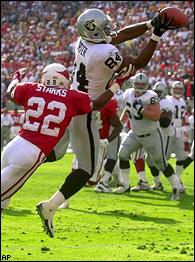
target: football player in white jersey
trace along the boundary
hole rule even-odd
[[[186,110],[186,104],[183,98],[182,98],[184,91],[184,86],[181,81],[174,81],[171,86],[171,91],[172,95],[168,97],[172,103],[174,110],[174,122],[175,132],[174,136],[172,136],[170,140],[170,144],[167,153],[168,160],[171,156],[171,152],[176,154],[176,160],[177,158],[175,170],[179,180],[180,180],[181,186],[181,192],[185,192],[185,188],[183,184],[181,179],[181,175],[184,169],[184,161],[188,158],[188,154],[185,150],[184,137],[185,131],[185,127],[182,126],[183,119],[185,110]]]
[[[151,159],[156,167],[161,170],[168,180],[171,186],[172,190],[172,200],[179,200],[179,190],[177,184],[176,177],[174,171],[172,167],[166,160],[162,135],[159,124],[160,114],[160,107],[158,97],[156,93],[151,90],[147,90],[149,85],[147,76],[142,73],[137,73],[134,78],[134,88],[125,91],[124,98],[126,102],[126,108],[123,113],[122,122],[130,116],[131,120],[131,130],[127,134],[123,140],[119,149],[119,159],[125,163],[124,167],[120,170],[128,176],[130,170],[126,165],[126,161],[129,160],[130,155],[137,150],[143,147],[145,148],[148,155],[150,155]]]
[[[188,157],[189,158],[186,158],[183,162],[183,168],[186,169],[194,160],[194,108],[192,111],[192,115],[189,117],[189,121],[190,127],[192,134],[192,143],[190,153]]]
[[[72,81],[71,88],[87,92],[90,98],[94,99],[104,92],[108,87],[110,81],[113,77],[115,73],[123,77],[132,75],[137,70],[146,66],[150,60],[157,46],[158,42],[165,31],[175,28],[172,25],[173,18],[168,19],[165,15],[157,14],[152,20],[131,26],[125,27],[117,32],[113,32],[111,20],[104,12],[98,9],[88,9],[78,17],[76,26],[79,36],[75,49],[75,68],[72,77]],[[63,202],[81,189],[91,177],[95,170],[97,161],[99,144],[99,134],[94,117],[95,113],[87,114],[83,117],[75,117],[70,124],[70,136],[72,147],[78,161],[78,169],[72,172],[69,178],[72,182],[72,188],[68,187],[66,180],[61,188],[47,203],[41,206],[49,212],[43,211],[45,220],[50,220],[52,225],[53,215],[57,209]],[[137,37],[144,34],[148,29],[152,29],[152,35],[148,43],[137,57],[128,56],[122,57],[118,49],[114,46]],[[114,87],[112,87],[112,92],[116,92],[118,88],[114,91]]]
[[[169,147],[170,136],[173,136],[175,132],[174,129],[174,118],[173,113],[174,111],[173,106],[171,102],[168,98],[168,87],[162,82],[158,82],[153,86],[152,90],[158,95],[160,107],[161,116],[159,121],[163,137],[163,140],[166,158],[167,158],[167,151]],[[160,172],[157,167],[153,164],[151,159],[149,155],[146,160],[152,174],[154,178],[154,183],[151,187],[150,186],[151,190],[160,190],[164,191],[163,185],[162,184],[160,180]]]

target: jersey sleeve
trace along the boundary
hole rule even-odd
[[[126,89],[123,95],[123,100],[125,103],[125,105],[127,101],[128,103],[128,99],[132,91],[131,89],[127,89],[127,91]]]
[[[76,101],[74,101],[75,107],[75,115],[80,115],[85,114],[91,112],[93,108],[93,104],[90,98],[86,93],[79,91],[73,90],[75,91],[75,95],[74,96]]]
[[[114,72],[118,70],[122,63],[123,59],[123,58],[120,53],[118,49],[115,46],[108,44],[104,46],[104,49],[101,49],[99,52],[101,51],[101,53],[99,53],[98,59],[102,59],[105,66],[106,67],[110,69]]]
[[[113,117],[116,113],[118,105],[116,100],[115,99],[111,99],[107,104],[105,107],[106,111],[107,111],[107,115],[110,117]]]
[[[28,92],[31,88],[31,87],[35,85],[34,83],[30,83],[24,82],[26,83],[19,83],[16,87],[14,91],[13,98],[15,102],[21,105],[25,106],[25,101],[26,101],[25,99]]]

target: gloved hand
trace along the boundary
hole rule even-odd
[[[174,18],[173,17],[169,19],[168,20],[165,13],[160,14],[159,12],[151,21],[151,25],[154,27],[153,32],[155,35],[161,37],[164,32],[168,30],[175,29],[177,28],[171,25],[174,20]]]
[[[100,147],[100,149],[104,149],[105,148],[106,149],[109,143],[108,139],[100,139],[99,149]]]
[[[14,73],[13,79],[12,80],[18,79],[17,80],[20,82],[23,78],[24,80],[25,75],[26,77],[27,72],[27,68],[22,68],[20,69]]]
[[[141,114],[144,109],[140,101],[139,103],[138,100],[135,99],[133,103],[133,108],[136,109],[137,113],[140,113]]]

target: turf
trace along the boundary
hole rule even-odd
[[[9,261],[194,261],[194,230],[193,225],[194,215],[193,208],[194,168],[192,163],[183,174],[183,180],[187,188],[186,194],[183,194],[180,201],[170,201],[170,188],[164,176],[162,179],[167,192],[133,192],[120,195],[110,194],[95,193],[93,188],[84,187],[79,193],[72,197],[69,209],[60,209],[56,212],[55,219],[55,236],[52,240],[43,232],[40,219],[36,213],[35,208],[37,202],[47,199],[54,193],[63,182],[71,167],[72,154],[67,154],[65,158],[57,162],[42,165],[34,174],[24,186],[13,198],[9,206],[2,216],[1,229],[2,235],[1,246],[2,262],[6,255],[10,255]],[[137,176],[133,164],[131,164],[131,186],[136,185],[137,181]],[[152,180],[150,173],[147,168],[147,176],[151,184]],[[171,163],[175,164],[175,159],[171,159]]]

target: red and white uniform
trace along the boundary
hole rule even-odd
[[[99,129],[100,137],[100,139],[103,139],[108,138],[111,125],[110,124],[110,118],[111,118],[116,114],[118,106],[117,103],[117,101],[113,99],[111,99],[100,111],[100,116],[102,123],[102,128]]]
[[[5,200],[14,194],[25,182],[50,153],[53,148],[58,142],[63,135],[73,116],[89,113],[92,109],[92,104],[90,99],[87,94],[74,90],[66,90],[62,88],[47,87],[37,83],[19,83],[15,89],[13,97],[16,103],[24,106],[25,114],[24,123],[19,133],[5,148],[2,155],[1,190],[1,200]]]
[[[100,109],[96,116],[97,118],[96,123],[97,121],[97,126],[99,129],[100,139],[107,139],[111,130],[111,128],[110,119],[113,118],[116,113],[118,109],[118,105],[116,100],[115,99],[111,99],[104,107]],[[109,145],[114,141],[114,139],[108,146],[107,148],[104,147],[100,147],[99,150],[98,158],[96,168],[96,170],[93,175],[91,179],[90,177],[90,182],[95,182],[96,184],[99,180],[102,174],[103,165],[105,157],[107,154]]]

